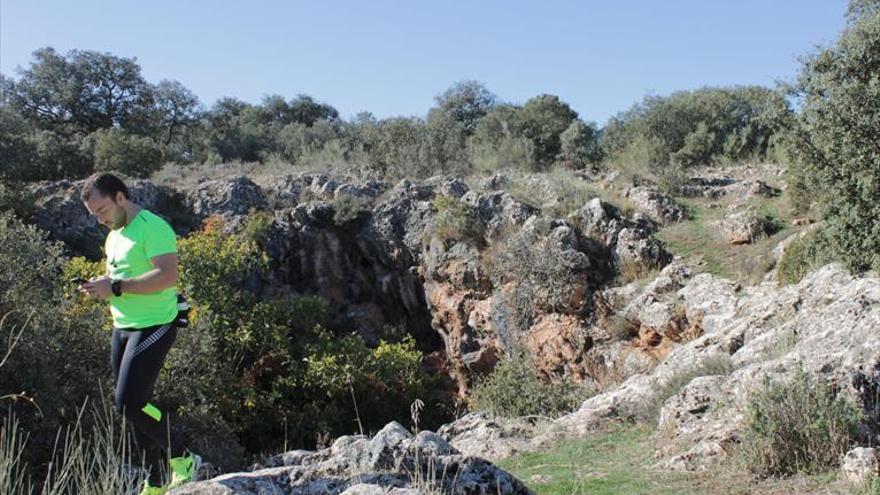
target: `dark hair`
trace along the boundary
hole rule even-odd
[[[129,198],[128,188],[122,180],[113,174],[104,172],[106,173],[97,173],[87,178],[81,189],[81,200],[86,201],[94,191],[98,191],[102,196],[115,198],[117,192],[122,192],[125,197]]]

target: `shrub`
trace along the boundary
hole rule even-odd
[[[572,286],[580,281],[585,274],[577,269],[582,260],[577,254],[565,250],[560,240],[549,236],[552,222],[545,218],[539,218],[535,222],[526,225],[503,240],[492,260],[491,275],[493,285],[498,290],[512,283],[512,290],[502,292],[506,309],[501,309],[497,316],[501,336],[510,351],[516,347],[517,333],[527,330],[532,324],[536,309],[541,308],[552,311],[562,309],[570,303]]]
[[[799,282],[807,273],[837,259],[832,241],[829,237],[827,231],[822,228],[817,228],[802,235],[793,240],[784,250],[776,268],[777,272],[777,279],[780,285],[785,285]]]
[[[678,92],[666,97],[647,97],[640,103],[610,120],[602,135],[602,147],[611,163],[622,163],[628,167],[653,176],[670,164],[686,169],[698,165],[750,159],[764,159],[772,152],[777,136],[782,134],[785,124],[791,117],[791,111],[782,95],[770,89],[752,86],[729,88],[704,88],[699,90]]]
[[[520,137],[505,137],[496,142],[485,142],[471,141],[468,149],[469,155],[475,171],[482,173],[488,173],[503,169],[530,171],[537,168],[534,151],[534,145],[530,140]]]
[[[454,197],[438,196],[433,203],[435,213],[432,234],[443,241],[465,241],[479,247],[484,244],[484,232],[485,228],[475,208]]]
[[[33,212],[34,208],[33,196],[28,189],[21,184],[7,183],[0,181],[0,211],[10,211],[21,219],[27,220]]]
[[[349,432],[356,427],[364,432],[378,430],[391,419],[408,418],[411,403],[418,399],[431,406],[422,415],[425,424],[436,424],[450,415],[446,407],[448,401],[439,377],[426,373],[421,369],[422,357],[410,336],[397,343],[381,342],[372,350],[357,335],[337,336],[318,326],[315,330],[315,341],[307,346],[303,379],[307,396],[312,396],[305,413],[311,415],[306,421],[318,430],[336,433]]]
[[[107,367],[107,349],[106,311],[80,310],[76,295],[66,295],[62,289],[65,266],[60,245],[47,239],[44,233],[23,223],[8,212],[0,212],[0,318],[4,319],[0,331],[0,340],[5,344],[0,354],[4,356],[14,335],[21,335],[0,373],[0,396],[14,393],[19,400],[8,403],[7,411],[18,416],[19,426],[29,437],[29,448],[23,453],[23,462],[42,464],[48,460],[58,428],[76,420],[77,409],[86,397],[97,398],[101,396],[101,388],[108,390],[111,377]]]
[[[535,415],[554,417],[571,411],[577,407],[592,394],[591,389],[567,377],[549,383],[538,375],[532,362],[523,354],[519,354],[509,359],[498,363],[492,373],[474,387],[471,399],[473,409],[486,411],[495,416],[506,417],[517,417]]]
[[[802,472],[813,473],[836,467],[841,457],[854,442],[858,423],[861,418],[861,412],[857,406],[842,396],[829,384],[810,377],[803,369],[799,369],[791,380],[776,382],[765,381],[762,388],[753,393],[748,402],[748,424],[743,443],[745,460],[750,469],[761,475],[786,475]]]

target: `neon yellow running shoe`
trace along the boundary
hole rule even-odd
[[[165,494],[168,489],[164,487],[155,487],[150,485],[147,480],[144,480],[142,489],[139,493],[139,495],[161,495]]]
[[[189,482],[197,480],[197,475],[201,460],[200,456],[188,452],[182,457],[170,458],[169,463],[171,468],[172,476],[171,481],[167,488],[170,489],[179,487]]]

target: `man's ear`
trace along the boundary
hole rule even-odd
[[[118,204],[122,204],[125,199],[126,199],[125,194],[121,191],[117,191],[116,193],[115,202]]]

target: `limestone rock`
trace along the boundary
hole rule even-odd
[[[749,244],[769,234],[770,226],[769,222],[763,217],[752,211],[746,210],[727,215],[721,222],[721,226],[725,239],[732,244]]]
[[[633,204],[638,209],[646,213],[654,220],[662,224],[667,224],[677,222],[688,218],[687,212],[685,208],[678,204],[675,200],[655,189],[643,186],[638,186],[627,189],[624,194]]]

